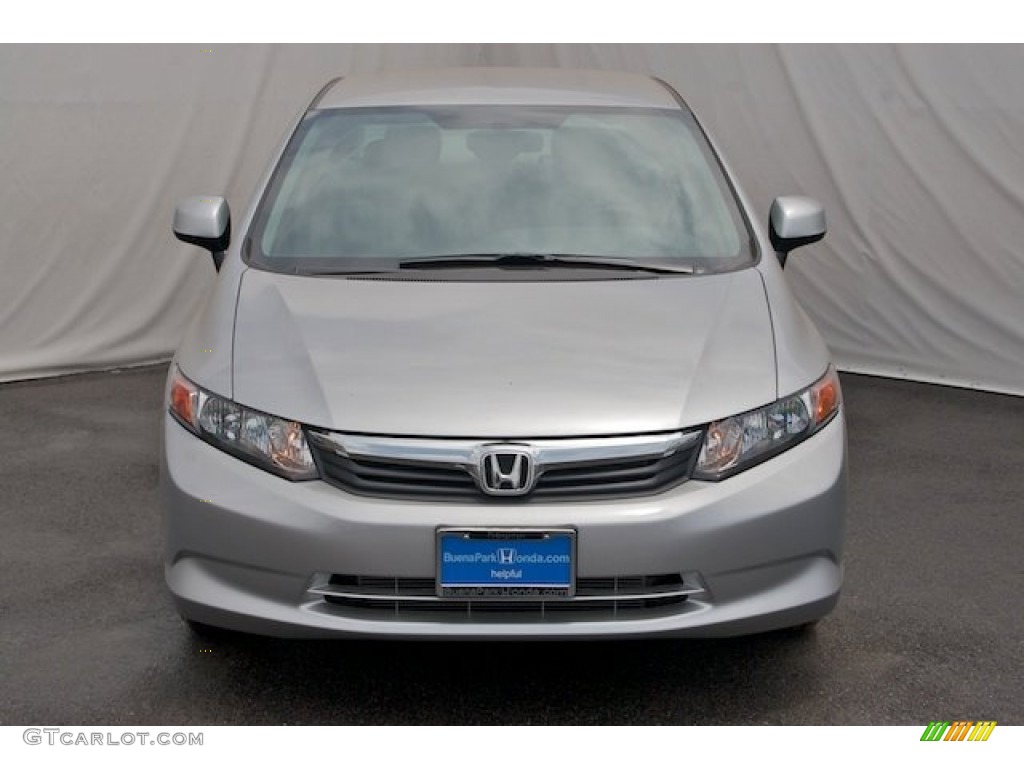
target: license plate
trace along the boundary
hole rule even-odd
[[[502,599],[535,599],[573,596],[575,591],[575,529],[440,529],[437,534],[437,593],[440,597]]]

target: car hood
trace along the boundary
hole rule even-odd
[[[251,269],[244,274],[238,298],[233,355],[233,397],[242,404],[311,425],[345,431],[397,435],[509,438],[627,434],[664,431],[703,423],[771,402],[776,396],[775,356],[769,311],[760,275],[753,269],[718,275],[588,281],[465,282],[430,279],[379,279],[292,276]]]

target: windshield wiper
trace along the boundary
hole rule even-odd
[[[497,253],[495,254],[469,254],[457,256],[444,256],[417,258],[401,261],[398,265],[400,269],[465,269],[495,267],[586,268],[644,272],[658,274],[694,274],[694,268],[687,266],[669,266],[649,264],[620,258],[563,254],[523,253]]]

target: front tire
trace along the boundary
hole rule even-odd
[[[209,641],[223,639],[232,636],[234,633],[230,630],[206,624],[190,619],[182,617],[183,622],[185,623],[193,637],[198,640]]]

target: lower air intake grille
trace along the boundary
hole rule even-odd
[[[429,578],[391,578],[334,574],[316,576],[308,593],[319,597],[328,608],[351,616],[373,620],[434,621],[506,622],[568,620],[624,620],[676,614],[691,609],[690,598],[705,592],[696,574],[666,574],[641,576],[581,578],[577,580],[576,596],[569,598],[526,600],[470,600],[443,598],[436,596],[434,580]]]

